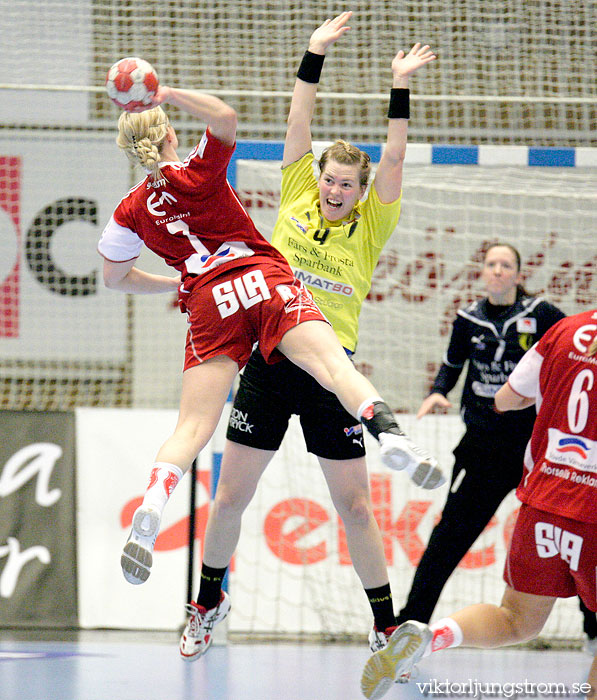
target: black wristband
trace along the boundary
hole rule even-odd
[[[315,54],[307,50],[304,55],[297,73],[297,77],[307,83],[318,83],[319,81],[325,56],[323,55]]]
[[[390,99],[388,113],[387,117],[391,119],[398,118],[409,119],[410,115],[409,102],[409,96],[410,92],[408,88],[392,88],[390,92]]]

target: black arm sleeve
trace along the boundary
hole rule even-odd
[[[468,323],[464,318],[457,316],[453,323],[452,331],[449,344],[446,353],[446,358],[439,370],[434,381],[431,393],[439,393],[446,397],[449,392],[456,384],[461,373],[465,363],[469,356],[470,348],[470,339],[467,331]]]
[[[451,367],[445,364],[442,364],[435,378],[432,388],[431,393],[439,393],[446,397],[450,390],[455,386],[462,371],[462,367],[458,368]]]
[[[547,302],[542,302],[539,309],[540,313],[539,324],[539,331],[537,339],[538,341],[542,337],[547,330],[557,322],[567,316],[559,308]]]

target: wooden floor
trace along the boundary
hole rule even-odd
[[[369,654],[366,646],[356,645],[293,643],[230,643],[224,646],[213,646],[204,657],[193,663],[184,663],[178,655],[177,638],[173,633],[82,633],[70,639],[46,639],[31,632],[17,635],[0,631],[0,700],[358,700],[362,698],[359,687],[361,669]],[[384,700],[404,700],[426,697],[512,698],[551,697],[582,697],[577,690],[586,677],[591,658],[581,651],[516,649],[484,651],[457,649],[437,653],[422,661],[409,684],[396,685],[384,696]]]

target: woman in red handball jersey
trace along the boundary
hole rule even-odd
[[[226,169],[234,149],[237,119],[235,111],[214,96],[162,86],[155,95],[153,108],[138,114],[123,113],[119,120],[118,144],[132,160],[145,168],[147,175],[121,200],[102,235],[98,248],[104,260],[104,280],[107,287],[129,293],[167,293],[178,287],[180,307],[188,314],[189,329],[187,338],[179,418],[174,432],[159,449],[143,502],[133,516],[132,529],[120,560],[125,578],[135,585],[148,579],[162,511],[174,487],[212,435],[237,372],[246,364],[256,340],[267,363],[285,356],[312,375],[322,385],[336,394],[349,413],[363,421],[374,436],[383,438],[382,458],[391,461],[394,469],[420,460],[371,383],[355,370],[332,329],[302,284],[295,280],[285,258],[260,235],[226,180]],[[206,134],[183,162],[177,157],[177,135],[159,104],[168,103],[207,123]],[[172,278],[143,272],[134,265],[144,244],[180,274]]]
[[[522,642],[534,638],[542,629],[557,599],[579,595],[590,610],[597,611],[596,571],[597,563],[597,309],[559,320],[525,355],[495,397],[495,407],[499,412],[524,409],[536,404],[537,416],[525,458],[524,473],[516,493],[522,503],[503,572],[507,586],[500,605],[477,604],[430,625],[409,620],[397,629],[386,648],[371,657],[364,670],[362,684],[366,697],[380,697],[396,676],[408,672],[418,659],[432,652],[460,645],[491,648]],[[595,656],[587,679],[594,690],[586,695],[592,698],[597,688],[597,660]]]

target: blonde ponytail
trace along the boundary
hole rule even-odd
[[[159,106],[140,113],[122,112],[118,122],[118,136],[116,140],[117,145],[121,148],[132,161],[149,171],[154,182],[158,181],[161,177],[160,163],[161,149],[166,137],[169,125],[169,121],[163,109]]]

